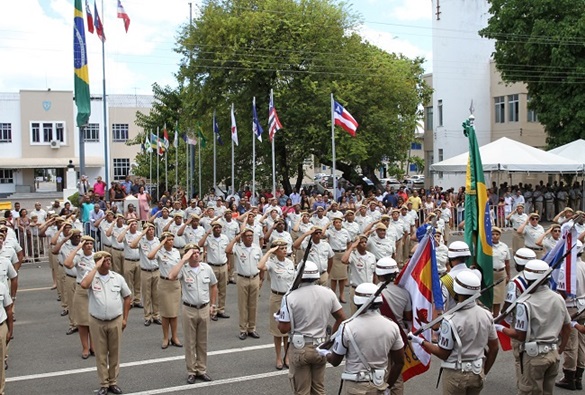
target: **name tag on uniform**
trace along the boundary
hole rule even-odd
[[[96,283],[95,282],[92,286],[93,291],[101,291],[102,289],[101,285]]]
[[[186,277],[185,280],[186,283],[190,284],[194,283],[194,279],[190,277]]]

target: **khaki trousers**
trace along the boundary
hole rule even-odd
[[[133,299],[133,303],[141,303],[141,272],[140,267],[138,261],[130,261],[125,259],[123,267],[124,271],[123,275],[126,282],[132,293]]]
[[[90,333],[92,340],[95,353],[98,376],[100,383],[100,387],[107,387],[117,384],[119,373],[119,354],[122,336],[122,315],[110,321],[103,321],[90,316],[89,321]]]
[[[318,284],[327,287],[328,283],[329,275],[329,273],[325,271],[325,272],[322,273],[319,280],[318,279]]]
[[[541,354],[535,357],[531,357],[526,354],[523,357],[523,373],[520,379],[518,390],[518,395],[548,395],[553,394],[555,381],[559,368],[559,356],[557,351],[553,350],[546,354]]]
[[[402,265],[406,264],[406,263],[409,259],[411,246],[410,245],[410,241],[409,236],[405,236],[405,237],[403,240],[403,247],[402,245],[403,250],[402,255],[403,261]]]
[[[585,347],[581,347],[581,339],[580,334],[576,329],[572,328],[570,334],[567,344],[563,353],[563,369],[571,371],[575,371],[578,366],[581,368],[585,366]],[[567,307],[568,312],[572,316],[579,310],[575,307]],[[580,317],[574,321],[576,321],[581,324],[585,323],[585,317]]]
[[[483,373],[479,375],[472,372],[463,372],[459,370],[449,369],[443,369],[442,379],[443,383],[443,395],[475,395],[479,394],[483,388],[483,379],[485,376]]]
[[[61,305],[62,309],[67,310],[71,309],[72,303],[72,299],[67,299],[65,292],[65,288],[66,276],[65,272],[64,267],[57,262],[57,266],[56,270],[57,276],[57,287],[58,293],[61,298]],[[57,258],[54,259],[57,261]]]
[[[195,375],[207,373],[207,352],[208,326],[210,318],[209,305],[201,309],[198,309],[183,305],[183,316],[182,320],[183,324],[185,355],[186,366],[188,375]]]
[[[520,348],[522,343],[517,340],[513,339],[511,339],[512,349],[515,362],[516,382],[516,387],[519,388],[519,385],[522,374],[520,360]]]
[[[124,259],[124,255],[123,251],[121,251],[117,250],[113,248],[111,249],[112,259],[112,270],[123,276],[124,274],[123,269]]]
[[[234,270],[235,272],[234,265],[234,256],[233,254],[229,254],[228,257],[228,281],[233,280],[235,280],[235,275]]]
[[[227,268],[227,264],[224,264],[221,266],[213,264],[210,264],[212,268],[218,282],[218,304],[217,313],[225,313],[225,307],[227,287],[228,280],[227,273],[228,273]]]
[[[326,364],[326,358],[319,355],[314,345],[305,345],[302,349],[298,349],[291,345],[289,349],[290,357],[290,366],[288,375],[294,394],[299,395],[326,395],[324,383]]]
[[[252,332],[256,330],[257,306],[259,290],[259,276],[250,279],[238,275],[237,278],[238,303],[239,317],[239,326],[240,332]]]
[[[401,239],[397,240],[395,248],[396,252],[395,257],[396,257],[396,261],[400,269],[403,265],[404,263],[404,245],[403,238],[399,238]]]
[[[518,249],[524,247],[524,236],[519,234],[515,231],[514,230],[512,243],[513,249],[513,254],[515,254]]]
[[[355,288],[352,284],[349,288],[350,290],[349,294],[350,312],[352,316],[357,310],[357,307],[354,302]]]
[[[159,305],[158,286],[160,276],[158,270],[151,272],[140,270],[142,300],[144,312],[144,319],[147,320],[160,319]]]
[[[5,361],[7,357],[7,350],[8,348],[6,344],[6,340],[8,332],[8,326],[5,321],[0,327],[0,357],[2,361]],[[5,395],[5,383],[6,375],[4,369],[0,369],[0,395]]]
[[[69,306],[73,306],[73,296],[74,296],[77,283],[76,282],[76,278],[72,277],[66,275],[64,279],[65,279],[64,290],[64,296]],[[70,328],[76,327],[77,325],[73,312],[72,310],[68,315]]]
[[[380,390],[376,387],[370,382],[357,382],[345,380],[343,383],[343,389],[342,394],[349,395],[383,395],[385,392],[385,390]]]

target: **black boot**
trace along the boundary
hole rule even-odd
[[[565,370],[563,369],[564,376],[560,381],[555,383],[555,386],[569,390],[574,390],[576,389],[575,380],[575,376],[576,372],[574,371]]]
[[[576,370],[575,379],[575,386],[577,390],[581,390],[583,389],[582,382],[582,376],[585,370],[585,369],[581,368],[577,368]]]

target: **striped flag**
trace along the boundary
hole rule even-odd
[[[97,5],[95,1],[94,3],[94,15],[95,13],[94,24],[96,32],[96,33],[101,41],[105,42],[106,39],[104,30],[102,22],[97,9]]]
[[[197,145],[197,139],[194,139],[190,137],[186,134],[183,134],[183,139],[187,144],[192,145]]]
[[[163,145],[165,149],[165,150],[169,148],[170,143],[169,142],[169,138],[167,130],[166,124],[165,122],[163,129]]]
[[[252,123],[253,132],[256,137],[259,141],[262,141],[262,137],[263,129],[259,122],[256,109],[255,103],[255,99],[254,97],[252,106],[253,114],[253,125]]]
[[[268,122],[269,126],[269,140],[272,141],[276,132],[281,129],[283,128],[283,127],[278,117],[278,115],[274,105],[272,96],[270,97],[269,106],[269,118]]]
[[[93,16],[92,16],[88,1],[89,0],[85,0],[86,11],[87,23],[88,32],[90,33],[94,33],[94,25]]]
[[[334,125],[339,126],[349,133],[353,137],[355,137],[356,131],[359,126],[357,122],[349,112],[342,106],[336,101],[334,101]]]
[[[231,112],[231,133],[232,139],[236,146],[238,145],[238,138],[236,122],[234,110],[234,106],[232,103]]]
[[[75,102],[77,109],[77,126],[87,125],[91,114],[91,108],[89,82],[89,76],[86,45],[85,32],[81,0],[75,0],[74,9],[74,22],[73,41],[74,63],[74,78]]]
[[[130,23],[130,19],[128,15],[125,11],[122,5],[120,0],[118,0],[117,5],[117,18],[123,19],[125,30],[127,34],[129,27]]]

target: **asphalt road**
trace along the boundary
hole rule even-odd
[[[143,327],[141,309],[132,309],[123,338],[119,384],[126,394],[181,394],[195,391],[200,395],[215,394],[260,394],[291,393],[286,370],[276,371],[272,339],[268,331],[268,310],[269,284],[264,284],[259,305],[258,331],[262,338],[242,341],[237,338],[238,333],[236,289],[233,284],[228,287],[228,312],[233,318],[212,323],[209,338],[208,373],[215,381],[187,385],[183,349],[170,346],[167,350],[161,350],[162,332],[160,326]],[[93,356],[86,360],[81,360],[81,348],[78,335],[65,336],[68,320],[60,315],[60,306],[56,299],[56,291],[50,291],[51,279],[48,263],[23,265],[19,275],[19,290],[16,308],[15,339],[10,343],[7,377],[6,392],[11,395],[56,394],[92,394],[99,388]],[[487,378],[484,394],[515,394],[515,379],[512,352],[500,352],[495,365]],[[435,388],[439,364],[434,358],[429,371],[408,381],[405,385],[405,394],[420,394],[439,393]],[[329,365],[326,374],[327,394],[337,394],[342,367],[334,368]],[[182,341],[182,332],[179,328],[179,335]],[[559,394],[566,392],[558,389]]]

